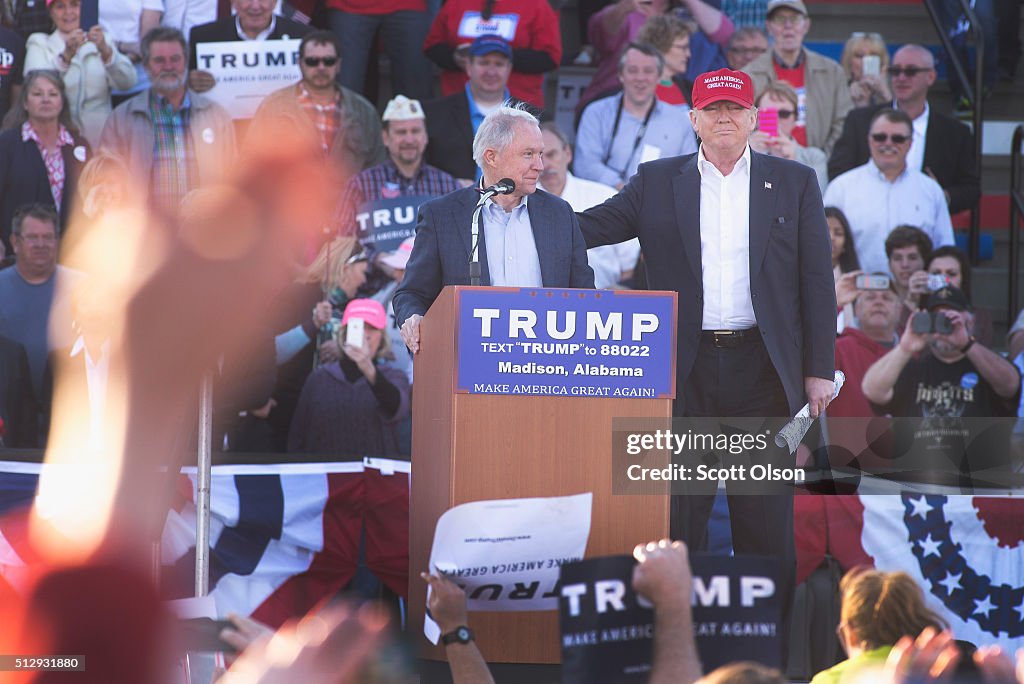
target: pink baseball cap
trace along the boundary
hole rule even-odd
[[[365,321],[365,323],[382,330],[386,328],[387,320],[387,316],[381,303],[375,300],[365,299],[356,299],[349,302],[345,309],[342,320],[342,325],[346,325],[351,318],[359,318]]]
[[[405,269],[410,258],[414,243],[415,237],[409,237],[403,241],[397,249],[391,252],[386,253],[380,260],[381,263],[395,269],[401,270]]]
[[[754,89],[751,77],[743,72],[724,68],[716,71],[706,72],[698,76],[694,83],[691,100],[695,110],[699,110],[715,102],[724,100],[736,103],[748,109],[754,106]]]

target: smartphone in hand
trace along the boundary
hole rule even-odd
[[[861,274],[855,280],[855,286],[861,290],[887,290],[890,286],[890,280],[889,276],[882,274]]]
[[[80,6],[80,27],[87,32],[92,28],[99,24],[99,0],[82,0]]]
[[[364,346],[365,327],[365,321],[360,318],[352,318],[347,322],[345,345],[360,349]]]
[[[778,137],[778,110],[773,108],[765,108],[758,111],[758,129],[771,137]]]
[[[876,55],[867,55],[862,58],[862,71],[863,75],[870,75],[877,76],[880,72],[880,57]]]

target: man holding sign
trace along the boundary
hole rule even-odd
[[[192,28],[189,34],[189,42],[191,46],[189,84],[190,88],[196,92],[205,92],[216,86],[216,80],[212,74],[197,63],[197,46],[203,43],[249,41],[284,40],[301,38],[311,31],[309,27],[273,13],[276,0],[231,0],[233,15],[227,18],[196,26]]]
[[[424,111],[419,101],[398,95],[388,103],[383,116],[381,137],[388,154],[387,160],[360,173],[350,180],[337,208],[336,225],[340,234],[357,236],[365,242],[371,242],[377,252],[395,251],[405,239],[414,236],[415,218],[419,205],[430,198],[446,194],[460,188],[453,176],[423,162],[428,139]]]

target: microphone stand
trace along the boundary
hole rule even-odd
[[[479,221],[481,212],[486,201],[498,193],[492,190],[484,191],[477,203],[472,216],[471,233],[471,254],[469,267],[470,273],[470,286],[480,286],[481,270],[478,254],[479,238]]]

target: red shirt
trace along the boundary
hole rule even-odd
[[[561,38],[558,17],[547,0],[496,0],[491,18],[485,22],[479,17],[484,0],[447,0],[435,18],[424,44],[424,51],[437,44],[445,44],[454,49],[460,45],[469,44],[480,34],[497,34],[509,42],[513,50],[528,49],[547,53],[556,65],[560,63],[562,52]],[[513,59],[513,69],[507,85],[512,96],[540,107],[544,105],[543,74],[517,72]],[[464,72],[444,70],[441,77],[442,95],[447,96],[461,91],[468,78]]]
[[[678,105],[689,104],[683,94],[681,90],[674,82],[670,82],[667,86],[663,82],[659,82],[655,93],[657,100],[669,105]]]
[[[785,81],[796,90],[798,97],[797,123],[792,132],[792,137],[802,146],[807,147],[806,126],[806,99],[805,76],[805,61],[802,55],[797,65],[793,68],[786,68],[773,58],[773,63],[777,78],[781,81]]]
[[[330,9],[365,15],[369,14],[376,15],[388,14],[399,11],[413,11],[426,12],[426,0],[326,0],[326,6]]]

